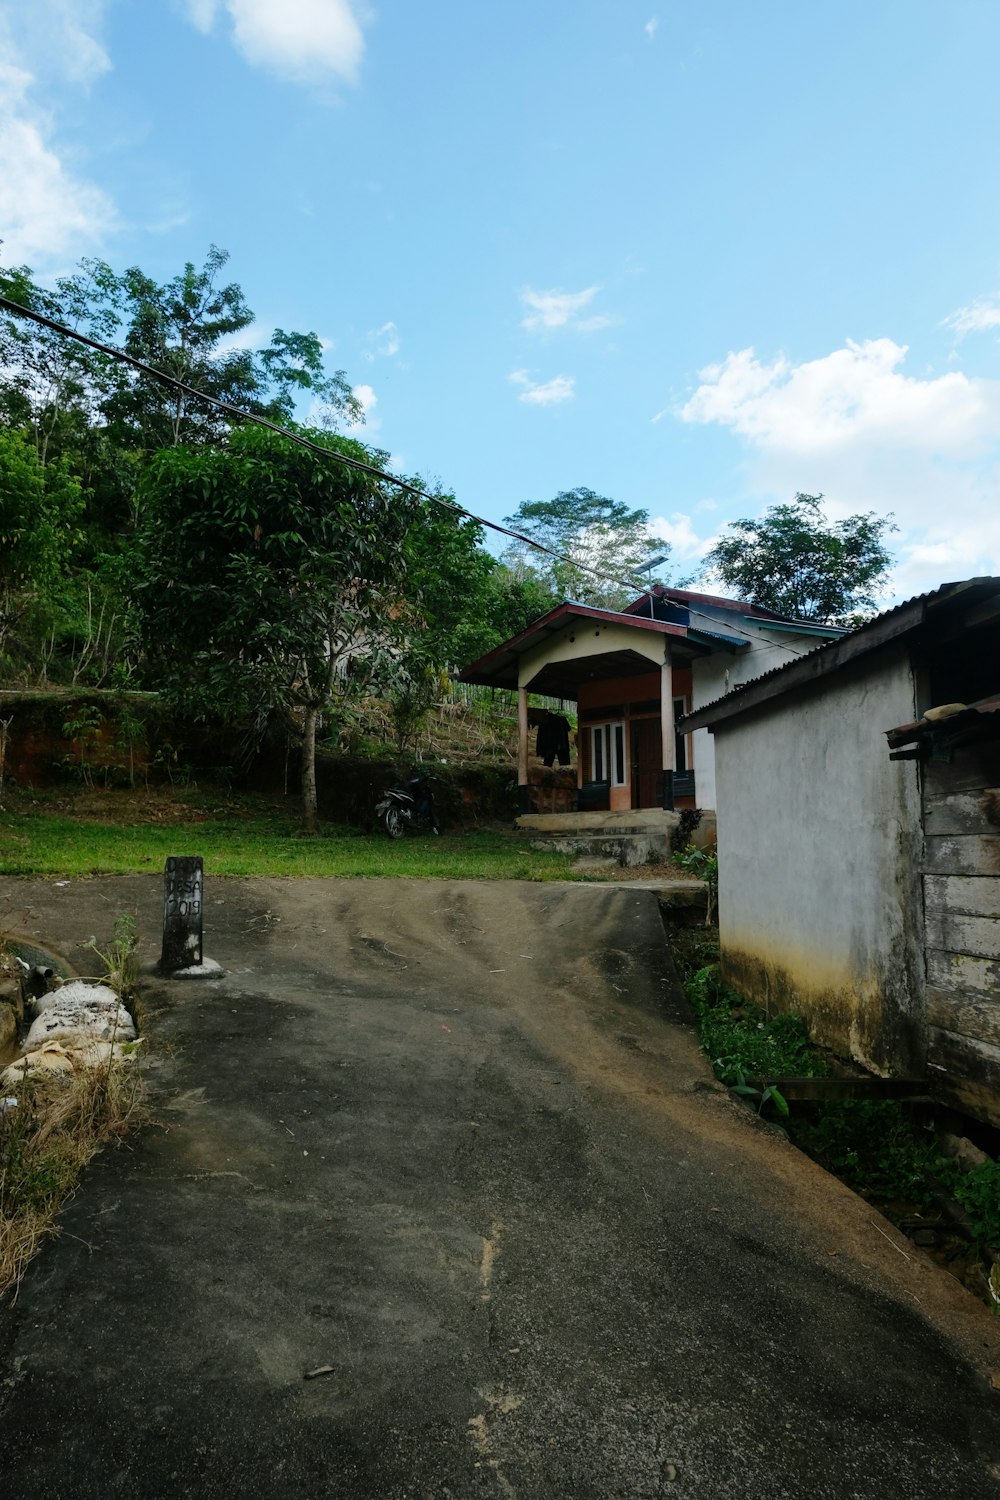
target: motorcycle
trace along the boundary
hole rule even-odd
[[[386,792],[375,808],[376,817],[390,838],[398,839],[403,837],[407,828],[426,829],[436,836],[440,834],[440,824],[434,804],[433,796],[427,776],[415,775],[409,779],[405,785],[397,785]]]

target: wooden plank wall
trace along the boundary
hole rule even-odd
[[[923,769],[923,814],[925,841],[924,890],[927,979],[928,1068],[937,1093],[972,1115],[1000,1126],[1000,743],[994,742],[957,748],[952,762],[926,761]]]

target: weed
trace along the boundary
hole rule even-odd
[[[1000,1249],[1000,1161],[988,1161],[972,1169],[955,1183],[953,1188],[954,1196],[970,1216],[974,1224],[977,1244],[982,1248]]]
[[[828,1070],[826,1063],[811,1047],[806,1026],[800,1017],[789,1014],[768,1017],[762,1009],[745,1000],[723,982],[717,963],[706,965],[689,976],[685,983],[685,989],[696,1016],[703,1046],[711,1059],[718,1077],[732,1088],[744,1084],[747,1076],[823,1076]]]
[[[796,1122],[795,1140],[820,1163],[865,1197],[884,1203],[903,1202],[924,1210],[932,1205],[935,1183],[950,1174],[951,1168],[938,1143],[933,1127],[919,1125],[897,1102],[889,1100],[847,1099],[832,1101],[814,1109],[814,1118],[804,1117]]]
[[[88,787],[93,785],[94,756],[101,739],[105,719],[97,705],[84,703],[79,705],[74,716],[66,719],[62,725],[62,734],[77,747],[77,757],[75,761],[70,757],[66,758],[67,767],[81,778]]]
[[[674,852],[672,857],[675,864],[686,872],[704,881],[707,889],[707,902],[705,926],[711,925],[717,903],[718,889],[718,858],[716,853],[703,850],[690,845],[685,848]]]
[[[749,1078],[829,1077],[829,1063],[811,1044],[804,1019],[788,1013],[771,1016],[724,984],[717,960],[717,945],[679,930],[672,934],[674,950],[704,1046],[721,1081],[760,1113],[769,1108],[784,1118],[785,1132],[804,1151],[862,1195],[888,1210],[901,1205],[921,1210],[931,1207],[942,1186],[952,1193],[971,1218],[976,1244],[981,1251],[1000,1248],[1000,1162],[987,1162],[963,1175],[943,1153],[932,1124],[921,1124],[898,1101],[849,1098],[801,1104],[793,1112],[774,1083],[761,1089],[748,1082]]]
[[[90,948],[102,962],[105,972],[101,977],[126,1002],[134,992],[137,969],[137,955],[138,941],[134,916],[122,914],[115,921],[112,941],[103,949],[98,946],[95,937],[83,946]]]

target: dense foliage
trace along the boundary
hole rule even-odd
[[[546,592],[553,603],[566,599],[602,608],[619,609],[634,599],[642,583],[638,574],[655,552],[663,560],[670,546],[654,537],[649,528],[649,513],[643,509],[634,509],[582,487],[557,494],[552,500],[523,502],[515,512],[504,519],[507,526],[562,557],[547,556],[522,543],[512,543],[504,558],[519,577],[531,581]]]
[[[872,512],[853,515],[833,524],[828,521],[821,508],[822,497],[798,493],[790,503],[772,506],[760,518],[732,521],[705,561],[726,588],[739,597],[792,618],[825,623],[855,624],[876,608],[879,590],[884,586],[892,559],[883,539],[894,529],[891,516],[881,518]]]
[[[247,336],[255,317],[239,284],[226,279],[227,254],[213,246],[201,267],[191,263],[161,283],[136,266],[119,275],[103,261],[87,260],[73,273],[43,287],[26,266],[0,271],[0,293],[12,301],[116,348],[218,400],[292,428],[307,411],[311,438],[330,451],[328,460],[248,431],[235,415],[157,381],[121,361],[12,313],[0,313],[0,685],[158,686],[195,710],[204,704],[254,712],[313,701],[317,663],[311,663],[308,688],[288,685],[303,668],[303,634],[315,625],[320,578],[330,581],[321,615],[329,625],[332,597],[340,602],[339,632],[367,589],[379,591],[366,608],[381,615],[378,630],[365,625],[369,667],[336,668],[338,688],[319,710],[329,716],[337,696],[372,682],[376,657],[396,670],[385,687],[405,720],[441,692],[442,674],[493,647],[548,606],[551,595],[535,578],[520,578],[485,549],[482,528],[434,503],[409,503],[390,484],[363,485],[336,458],[346,451],[383,470],[388,456],[342,435],[359,429],[364,416],[343,370],[328,371],[319,335],[276,329],[262,348]],[[392,653],[374,649],[395,635]]]

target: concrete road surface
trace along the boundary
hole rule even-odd
[[[431,882],[207,879],[206,951],[228,969],[219,984],[147,983],[145,1021],[155,1121],[128,1149],[101,1157],[0,1323],[0,1496],[319,1500],[323,1497],[500,1497],[685,1497],[776,1500],[980,1500],[1000,1496],[1000,1399],[988,1376],[1000,1368],[998,1322],[874,1212],[716,1088],[685,1017],[652,893],[590,886]],[[0,925],[38,933],[65,951],[134,909],[151,959],[158,953],[159,877],[70,882],[0,881]]]

